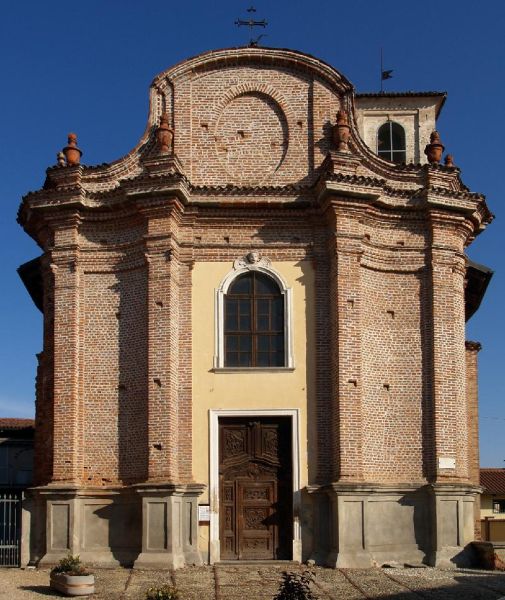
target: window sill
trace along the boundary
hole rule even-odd
[[[293,367],[215,367],[211,369],[211,372],[218,373],[245,373],[258,372],[269,373],[288,372],[292,372],[296,369]]]

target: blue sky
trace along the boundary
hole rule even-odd
[[[154,76],[176,62],[210,49],[243,45],[248,42],[248,32],[233,25],[238,16],[245,18],[249,3],[229,0],[214,2],[191,0],[185,2],[117,0],[87,0],[78,4],[54,0],[3,3],[0,15],[1,99],[0,128],[0,282],[0,416],[33,416],[35,354],[41,350],[42,318],[17,277],[16,267],[40,253],[36,245],[14,221],[22,194],[41,187],[46,168],[55,163],[56,154],[65,144],[68,131],[77,131],[85,165],[114,161],[135,146],[145,127],[148,104],[148,87]],[[256,18],[269,20],[263,45],[296,49],[320,57],[340,70],[361,91],[379,90],[380,48],[384,48],[384,67],[395,71],[386,86],[390,91],[419,90],[447,91],[449,96],[438,124],[442,139],[461,171],[464,182],[473,190],[484,193],[497,220],[470,247],[469,257],[496,270],[480,311],[469,321],[467,338],[483,343],[480,361],[481,465],[505,467],[505,366],[503,362],[505,255],[501,248],[505,222],[502,197],[505,77],[505,3],[497,0],[482,2],[425,2],[356,0],[352,2],[258,0]]]

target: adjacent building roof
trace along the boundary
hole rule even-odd
[[[34,428],[35,424],[34,419],[22,418],[0,418],[0,430],[17,430],[21,429]]]
[[[470,319],[472,315],[476,312],[480,305],[493,274],[492,270],[484,265],[476,263],[467,258],[465,297],[465,312],[466,322]]]
[[[505,494],[505,468],[480,468],[480,484],[483,489],[484,487],[484,493],[493,494]]]
[[[366,92],[356,93],[355,96],[359,103],[359,99],[376,98],[374,99],[387,98],[393,98],[397,99],[406,98],[437,98],[436,116],[438,117],[443,106],[444,106],[447,96],[447,92],[443,91],[407,91],[403,92]]]

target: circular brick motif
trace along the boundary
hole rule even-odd
[[[286,117],[277,102],[267,95],[256,92],[247,92],[233,98],[223,109],[218,119],[216,129],[216,151],[224,167],[236,182],[252,184],[260,182],[275,173],[283,162],[288,146],[288,129]]]

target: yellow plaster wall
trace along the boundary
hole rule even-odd
[[[209,409],[239,409],[243,410],[280,409],[300,409],[300,487],[306,486],[308,480],[307,463],[308,437],[315,435],[315,419],[311,419],[314,425],[310,433],[307,429],[308,406],[313,412],[315,395],[314,324],[314,271],[310,261],[272,263],[272,268],[280,274],[288,286],[292,288],[292,311],[294,371],[263,371],[230,373],[212,371],[215,345],[215,291],[232,268],[231,262],[196,262],[193,271],[193,295],[192,312],[193,328],[193,471],[195,481],[206,484],[207,488],[198,503],[204,504],[209,502],[208,492],[209,478]],[[315,444],[310,443],[311,448],[315,451]]]
[[[504,500],[505,496],[497,495],[481,494],[481,507],[480,514],[482,519],[486,517],[493,517],[496,519],[505,519],[505,513],[493,513],[493,502],[500,500]]]

